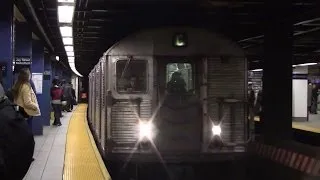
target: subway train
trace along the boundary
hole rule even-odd
[[[216,33],[204,29],[187,27],[165,27],[145,30],[132,34],[121,40],[106,51],[89,75],[89,95],[88,120],[103,157],[107,160],[115,160],[135,162],[207,162],[232,160],[245,156],[251,136],[247,113],[247,61],[243,50],[234,42]]]

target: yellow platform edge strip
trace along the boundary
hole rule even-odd
[[[104,163],[96,145],[87,122],[87,104],[79,104],[73,113],[69,122],[67,133],[66,143],[63,172],[63,180],[73,180],[88,179],[88,174],[93,175],[89,177],[92,179],[98,180],[98,179],[111,180],[109,173]],[[74,162],[70,163],[69,161],[75,160],[73,156],[76,156],[69,152],[74,150],[79,156],[79,151],[77,152],[76,147],[70,147],[70,143],[72,145],[71,139],[80,134],[75,133],[75,131],[71,131],[72,127],[74,130],[75,126],[82,126],[82,128],[77,128],[84,131],[87,136],[86,141],[80,140],[81,145],[89,143],[91,146],[92,150],[90,154],[88,154],[89,152],[82,153],[81,156],[92,155],[92,153],[95,159],[95,162],[91,162],[89,166],[93,164],[99,167],[95,172],[100,174],[98,174],[101,177],[97,179],[97,174],[95,177],[90,167],[86,168],[83,172],[78,170],[82,168],[87,166],[86,163],[88,162],[82,161]],[[82,122],[78,118],[80,114]],[[77,175],[76,172],[78,167]]]
[[[98,161],[104,177],[106,178],[104,179],[110,180],[112,179],[107,169],[101,156],[94,139],[89,127],[87,119],[87,116],[85,116],[86,121],[85,125],[86,123],[86,127],[91,143],[94,150],[95,155]]]
[[[316,133],[320,133],[320,129],[313,127],[308,126],[304,124],[299,124],[295,122],[292,122],[292,128],[302,130],[311,132]],[[256,122],[260,122],[260,118],[259,117],[255,117],[254,119]]]

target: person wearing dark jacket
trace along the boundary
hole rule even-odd
[[[316,84],[313,84],[312,88],[311,97],[311,114],[317,114],[317,107],[318,101],[317,103],[318,99],[318,88]]]
[[[62,89],[60,88],[58,84],[59,84],[57,79],[53,80],[53,85],[50,92],[52,101],[52,106],[54,113],[54,121],[53,125],[61,126],[62,125],[60,120],[61,116],[61,105],[62,93]]]
[[[254,111],[255,97],[255,93],[253,89],[253,85],[251,84],[249,84],[248,91],[248,114],[250,118],[250,120],[253,120],[255,115]]]
[[[76,105],[76,99],[75,90],[72,86],[72,85],[71,83],[72,90],[71,88],[72,94],[72,99],[71,106],[71,110],[73,110],[73,106]]]
[[[68,112],[71,112],[72,95],[72,90],[71,90],[72,88],[70,84],[71,83],[68,83],[64,81],[62,88],[63,90],[63,99],[67,101],[67,104],[64,109]]]
[[[29,168],[33,160],[34,148],[35,144],[32,132],[29,128],[27,123],[14,107],[13,103],[6,97],[5,92],[1,84],[0,85],[0,148],[0,180],[19,180],[23,179]]]

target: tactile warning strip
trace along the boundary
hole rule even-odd
[[[106,168],[100,155],[86,121],[87,104],[80,104],[74,112],[71,118],[68,129],[66,145],[66,149],[64,167],[63,180],[88,180],[92,179],[97,180],[112,180]]]

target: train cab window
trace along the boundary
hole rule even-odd
[[[166,77],[167,91],[170,92],[174,91],[185,92],[189,92],[194,89],[194,81],[192,65],[189,63],[168,63],[166,67]]]
[[[118,60],[116,64],[116,86],[118,93],[125,94],[137,94],[146,93],[147,91],[147,61],[143,60]]]

